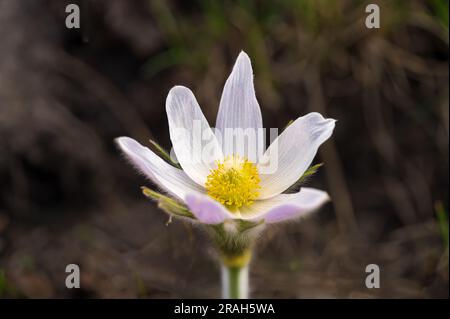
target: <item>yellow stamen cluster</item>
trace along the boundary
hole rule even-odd
[[[228,156],[221,162],[216,162],[217,168],[211,171],[207,178],[205,186],[208,195],[226,206],[231,210],[235,210],[245,205],[251,204],[259,195],[260,183],[260,179],[256,165],[245,158],[237,156]]]

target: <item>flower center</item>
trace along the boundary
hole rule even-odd
[[[236,210],[242,206],[251,204],[259,195],[260,183],[260,179],[256,165],[245,158],[235,155],[226,157],[222,162],[216,161],[217,168],[211,171],[211,173],[207,176],[207,180],[205,185],[208,195],[221,203],[231,210]]]

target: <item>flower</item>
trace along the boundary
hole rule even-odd
[[[307,170],[314,158],[320,145],[331,136],[335,125],[335,120],[325,118],[318,113],[310,113],[293,121],[270,146],[262,156],[248,156],[247,150],[251,146],[260,152],[261,145],[248,145],[243,150],[234,145],[227,148],[221,138],[228,129],[235,129],[259,131],[263,127],[261,111],[255,95],[251,63],[247,53],[240,52],[231,74],[225,84],[218,113],[215,132],[211,129],[192,92],[186,87],[176,86],[170,90],[166,103],[170,137],[180,167],[175,167],[150,150],[129,137],[120,137],[115,140],[133,165],[176,201],[165,202],[166,206],[182,203],[197,220],[205,224],[220,224],[228,220],[237,220],[273,223],[295,218],[302,216],[317,209],[329,199],[327,192],[303,186],[297,193],[283,193],[299,180]],[[267,159],[278,164],[273,172],[266,171]],[[202,155],[204,150],[208,150],[206,157]]]

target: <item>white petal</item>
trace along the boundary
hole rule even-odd
[[[177,158],[185,173],[193,180],[203,187],[211,169],[216,168],[215,160],[221,160],[223,157],[220,145],[212,131],[197,102],[194,95],[188,88],[180,86],[176,86],[169,91],[166,103],[166,108],[169,124],[170,137]]]
[[[243,219],[259,220],[264,219],[266,223],[273,223],[296,218],[307,214],[317,209],[329,200],[329,197],[327,193],[323,191],[311,188],[301,188],[300,192],[293,194],[281,194],[269,199],[257,201],[254,202],[251,206],[244,209],[241,208],[241,214]]]
[[[209,197],[209,196],[197,193],[195,193],[186,195],[185,202],[190,210],[199,221],[206,224],[217,224],[221,223],[227,219],[233,218],[232,217],[231,213],[222,205],[218,202]]]
[[[256,98],[253,80],[253,72],[250,59],[245,52],[241,52],[238,57],[231,73],[224,86],[217,118],[216,123],[216,127],[220,132],[223,138],[227,137],[227,131],[238,128],[244,130],[253,131],[255,135],[259,133],[258,129],[262,128],[262,118],[260,108]],[[238,149],[236,145],[228,145],[233,142],[228,139],[222,142],[224,155],[238,154],[249,157],[247,154],[239,154],[243,151]]]
[[[258,169],[260,173],[261,181],[260,199],[266,199],[283,192],[298,180],[310,165],[315,156],[320,145],[328,139],[332,134],[335,124],[335,119],[325,119],[318,113],[311,113],[299,118],[286,128],[282,133],[270,146],[265,153],[258,165]]]
[[[149,149],[143,146],[136,141],[128,137],[120,137],[115,140],[119,146],[134,166],[143,173],[155,183],[163,189],[183,201],[185,197],[188,193],[203,192],[205,191],[190,179],[182,170],[178,169],[167,163]]]

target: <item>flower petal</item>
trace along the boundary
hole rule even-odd
[[[246,53],[242,51],[238,57],[231,73],[224,86],[217,118],[216,123],[216,127],[222,135],[222,147],[225,156],[236,154],[249,157],[248,154],[239,154],[243,152],[228,136],[226,129],[240,129],[244,130],[248,129],[257,135],[262,127],[262,119],[260,107],[256,98],[253,80],[253,72],[250,59]],[[242,131],[236,131],[232,133],[242,132],[246,134]],[[252,142],[256,145],[256,140]]]
[[[281,194],[269,199],[257,201],[251,206],[245,209],[241,209],[241,214],[243,219],[259,220],[264,219],[266,223],[274,223],[303,216],[317,209],[329,200],[329,197],[327,193],[323,191],[311,188],[301,188],[300,192],[293,194]]]
[[[203,187],[211,169],[216,168],[215,160],[221,160],[223,157],[221,149],[216,137],[211,129],[198,104],[193,93],[188,88],[181,86],[176,86],[169,91],[166,103],[166,108],[169,125],[170,136],[176,156],[185,173],[193,180]]]
[[[320,145],[328,139],[332,134],[335,124],[335,119],[325,119],[318,113],[311,113],[299,118],[286,128],[278,138],[271,144],[258,164],[258,169],[260,173],[261,183],[260,199],[266,199],[281,193],[288,188],[298,180],[310,165],[315,156]]]
[[[219,224],[226,220],[224,219],[232,218],[232,216],[227,209],[218,202],[214,200],[206,195],[195,193],[189,194],[185,197],[185,202],[190,210],[199,221],[206,224]]]
[[[190,179],[182,170],[178,169],[167,163],[149,149],[143,146],[136,141],[128,137],[120,137],[115,140],[119,146],[134,166],[143,173],[155,183],[163,189],[179,199],[184,201],[186,194],[196,192],[203,192],[204,190]]]

